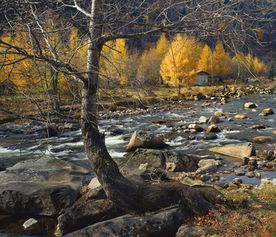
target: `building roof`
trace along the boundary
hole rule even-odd
[[[204,75],[208,75],[210,74],[202,70],[198,70],[197,73],[198,74]]]

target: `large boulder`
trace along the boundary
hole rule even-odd
[[[169,236],[174,236],[182,222],[184,217],[185,217],[189,214],[185,210],[178,208],[172,208],[174,209],[165,210],[153,215],[137,216],[126,215],[102,222],[95,224],[74,232],[64,236],[69,237],[85,237],[90,236],[97,237],[118,236],[122,237],[137,236],[158,236],[162,237]]]
[[[151,167],[165,169],[169,167],[174,167],[168,169],[171,171],[182,171],[189,172],[197,170],[197,165],[199,158],[186,155],[180,152],[174,151],[165,151],[150,149],[137,149],[122,168],[122,170],[128,173],[133,170],[141,168],[141,164],[146,164],[145,168],[146,167]]]
[[[249,157],[253,155],[255,151],[254,147],[252,143],[247,142],[245,143],[229,144],[217,147],[210,148],[209,150],[213,152],[214,152],[228,156],[239,158]]]
[[[31,158],[28,156],[17,156],[11,149],[10,153],[1,154],[0,161],[0,171],[2,171],[8,168],[13,166],[19,162],[26,160],[28,160]]]
[[[125,214],[121,209],[116,206],[113,202],[107,199],[104,192],[102,188],[98,188],[89,191],[85,194],[73,204],[73,206],[65,210],[64,214],[58,217],[58,223],[56,233],[56,235],[61,236],[83,228],[90,225],[103,221],[117,217]]]
[[[51,158],[39,158],[41,159],[29,160],[18,163],[14,166],[7,169],[6,171],[0,172],[0,178],[1,182],[0,187],[0,213],[31,215],[38,215],[51,216],[60,214],[64,209],[72,205],[78,196],[80,188],[92,177],[90,171],[82,167],[64,161]]]
[[[135,131],[131,137],[129,142],[126,148],[126,151],[133,151],[137,149],[138,148],[157,149],[161,149],[168,146],[165,142],[163,142],[161,138],[157,137],[154,135],[147,132],[141,131]]]

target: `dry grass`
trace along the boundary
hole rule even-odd
[[[228,200],[232,202],[232,209],[227,208],[223,205],[220,209],[220,211],[216,211],[209,213],[209,215],[203,217],[199,217],[193,220],[194,225],[208,226],[211,231],[214,235],[209,236],[234,237],[276,237],[276,188],[272,186],[260,189],[256,189],[252,192],[246,193],[238,190],[232,191],[223,191]]]

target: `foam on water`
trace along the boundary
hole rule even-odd
[[[123,135],[119,135],[117,136],[112,136],[106,137],[105,142],[108,147],[111,146],[125,143],[127,142],[123,140]]]
[[[127,152],[120,152],[110,149],[112,150],[108,150],[112,158],[117,158],[115,159],[123,158],[126,153]]]

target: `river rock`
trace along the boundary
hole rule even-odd
[[[246,172],[247,171],[240,169],[238,169],[234,171],[235,175],[238,176],[244,176]]]
[[[252,102],[248,102],[244,104],[244,108],[255,108],[258,106],[254,103]]]
[[[200,122],[198,123],[204,124],[208,122],[208,118],[204,116],[201,116],[198,121]]]
[[[59,237],[64,235],[83,228],[90,225],[103,221],[117,217],[126,214],[118,207],[111,201],[107,199],[103,190],[104,189],[95,189],[86,193],[73,204],[73,206],[65,210],[64,214],[58,217],[58,223],[56,233]]]
[[[260,187],[265,186],[270,186],[273,185],[271,186],[276,186],[276,179],[262,178],[264,179],[261,179]]]
[[[202,132],[204,129],[198,125],[196,124],[191,124],[187,127],[191,130],[194,130],[196,132]]]
[[[242,114],[237,114],[233,117],[236,119],[245,119],[248,117],[246,115]]]
[[[176,237],[205,237],[210,236],[210,230],[208,230],[208,227],[202,226],[192,226],[184,224],[177,230]]]
[[[257,124],[259,125],[253,125],[248,128],[252,129],[265,129],[266,127],[266,126],[262,124]]]
[[[128,173],[131,171],[139,168],[141,164],[146,164],[150,167],[166,169],[168,163],[171,171],[177,172],[181,171],[190,172],[197,170],[197,165],[199,158],[195,157],[188,156],[180,152],[174,151],[163,151],[151,149],[137,149],[122,168],[122,170]],[[172,168],[173,166],[173,170],[171,170]]]
[[[126,148],[126,151],[133,151],[137,149],[138,148],[157,149],[161,149],[168,146],[167,144],[162,141],[159,137],[157,137],[154,135],[147,132],[141,131],[135,131],[131,137],[129,142]]]
[[[217,147],[214,147],[209,149],[210,151],[225,155],[234,157],[239,158],[249,157],[253,155],[255,151],[253,144],[247,142],[245,143],[229,144]]]
[[[247,172],[245,175],[249,178],[251,178],[255,177],[255,173],[253,171],[249,171],[251,172]]]
[[[198,179],[192,179],[188,177],[179,177],[178,181],[184,184],[191,186],[203,185],[206,184],[202,181]]]
[[[200,160],[198,164],[199,168],[196,170],[196,174],[201,174],[212,173],[216,172],[219,165],[221,165],[221,162],[217,160],[211,159],[204,159]]]
[[[172,208],[174,209],[165,210],[153,215],[139,216],[126,215],[102,222],[95,224],[74,232],[64,236],[69,237],[85,237],[90,236],[97,237],[118,236],[122,237],[137,236],[174,236],[180,225],[182,224],[183,218],[189,214],[185,210],[178,208]]]
[[[221,132],[221,131],[217,125],[213,124],[211,125],[210,126],[206,128],[206,132],[209,133],[217,133]]]
[[[221,111],[217,111],[213,114],[215,115],[213,116],[220,117],[224,116],[224,113]]]
[[[220,121],[219,117],[213,115],[213,116],[210,117],[208,121],[208,123],[213,124],[219,123]]]
[[[276,142],[276,139],[274,137],[270,136],[257,136],[252,138],[251,137],[251,141],[257,143],[272,143]]]
[[[264,108],[260,114],[261,115],[266,116],[274,114],[274,111],[270,108],[266,108],[265,110]]]
[[[214,140],[218,138],[218,136],[214,133],[205,133],[203,137],[202,136],[203,140]]]
[[[23,223],[23,227],[25,230],[30,229],[35,227],[35,226],[38,222],[36,219],[32,218],[29,219]]]
[[[238,178],[234,178],[232,181],[234,184],[239,185],[243,183],[242,180],[243,179]]]
[[[275,154],[274,151],[270,150],[256,150],[256,157],[258,157],[260,159],[270,161],[274,159],[275,158]]]
[[[91,177],[91,173],[86,169],[68,162],[52,158],[48,158],[44,157],[39,159],[25,161],[18,163],[14,166],[7,169],[6,171],[0,172],[0,178],[1,182],[0,187],[0,213],[18,214],[27,215],[38,215],[51,216],[60,214],[64,209],[72,205],[78,195],[80,189]]]

